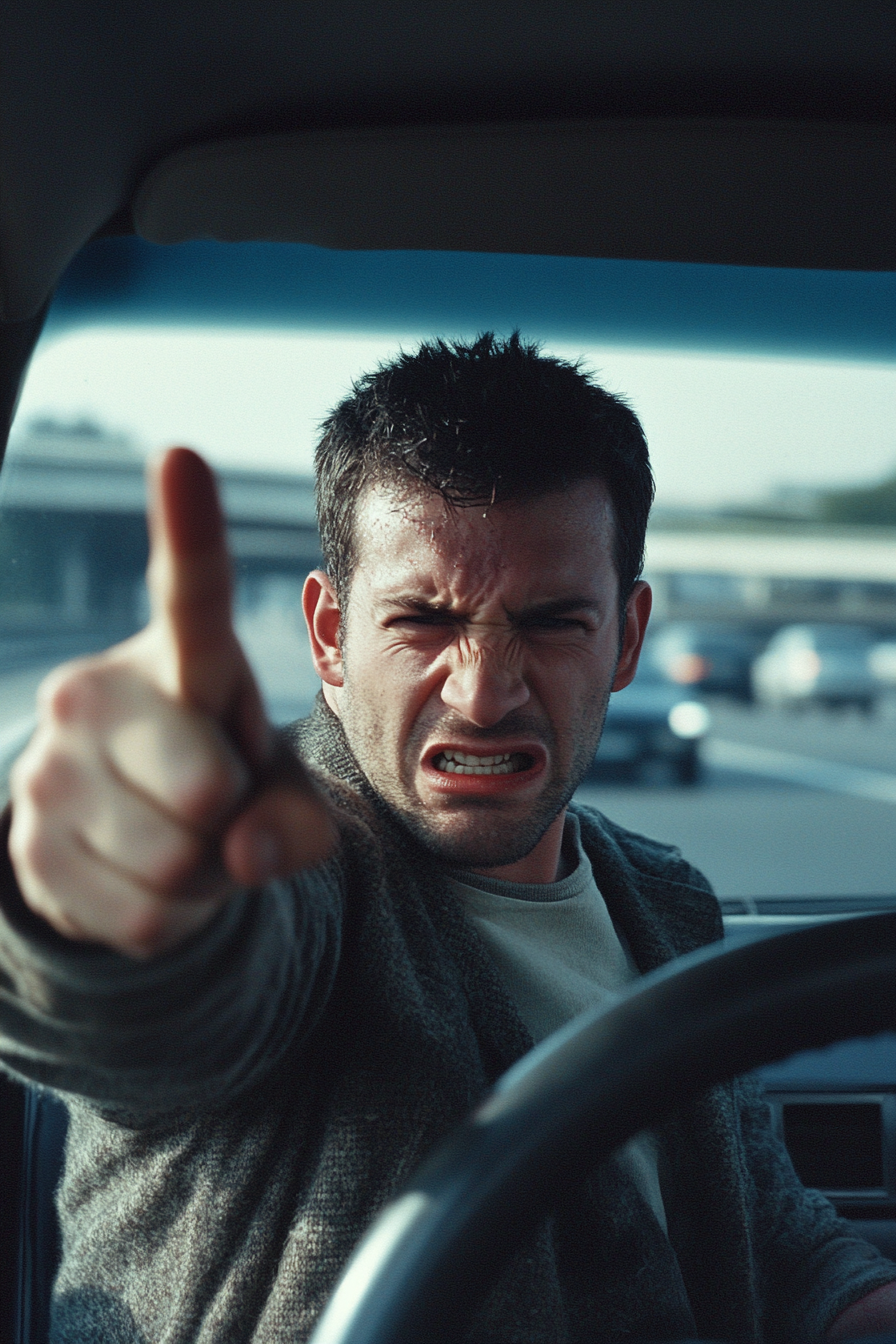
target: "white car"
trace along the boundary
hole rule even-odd
[[[753,663],[752,676],[754,695],[759,703],[771,706],[786,707],[814,704],[833,706],[855,705],[867,711],[873,709],[880,687],[871,669],[870,656],[875,641],[872,634],[862,627],[847,625],[790,625],[777,632],[765,650]]]

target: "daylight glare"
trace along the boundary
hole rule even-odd
[[[68,422],[87,417],[106,428],[130,433],[141,451],[150,452],[171,442],[185,442],[202,450],[215,464],[310,472],[317,424],[357,376],[428,333],[389,335],[173,328],[97,328],[47,340],[39,349],[30,370],[17,417],[18,430],[39,416]],[[582,358],[606,387],[627,397],[642,418],[649,440],[661,504],[707,507],[763,500],[781,487],[865,484],[881,479],[896,470],[896,368],[893,364],[704,353],[692,350],[570,345],[547,341],[546,348],[568,358]]]

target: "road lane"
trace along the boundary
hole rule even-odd
[[[896,805],[896,774],[828,761],[814,757],[736,741],[712,738],[704,744],[702,756],[705,764],[723,769],[739,771],[838,794],[850,795]]]
[[[703,783],[695,789],[588,786],[577,795],[629,828],[675,844],[709,876],[721,896],[889,894],[896,891],[896,716],[890,706],[871,718],[854,712],[777,712],[718,701],[713,704],[713,732],[703,751],[707,767]]]
[[[896,703],[887,700],[873,716],[852,709],[834,711],[817,708],[800,711],[775,710],[735,704],[718,699],[711,703],[713,722],[712,739],[738,742],[842,764],[896,774]]]
[[[721,896],[800,896],[896,893],[896,825],[892,805],[818,791],[710,769],[705,784],[692,788],[587,787],[579,790],[577,797],[629,829],[678,846],[685,856],[707,875]]]

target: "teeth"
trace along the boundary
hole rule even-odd
[[[510,753],[483,756],[454,751],[447,751],[442,754],[449,761],[454,760],[458,765],[471,766],[489,766],[502,763],[510,760]]]
[[[443,772],[467,775],[497,775],[511,773],[524,769],[526,765],[526,757],[521,753],[505,753],[482,756],[450,750],[438,754],[433,761],[435,768]]]

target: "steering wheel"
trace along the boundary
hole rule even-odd
[[[543,1218],[563,1192],[637,1132],[660,1122],[693,1095],[760,1065],[852,1036],[870,1035],[896,1026],[896,912],[827,923],[729,950],[710,946],[649,974],[611,1006],[584,1014],[543,1042],[508,1071],[473,1114],[424,1165],[402,1193],[388,1205],[357,1248],[311,1338],[313,1344],[457,1344],[477,1304],[515,1246]]]

